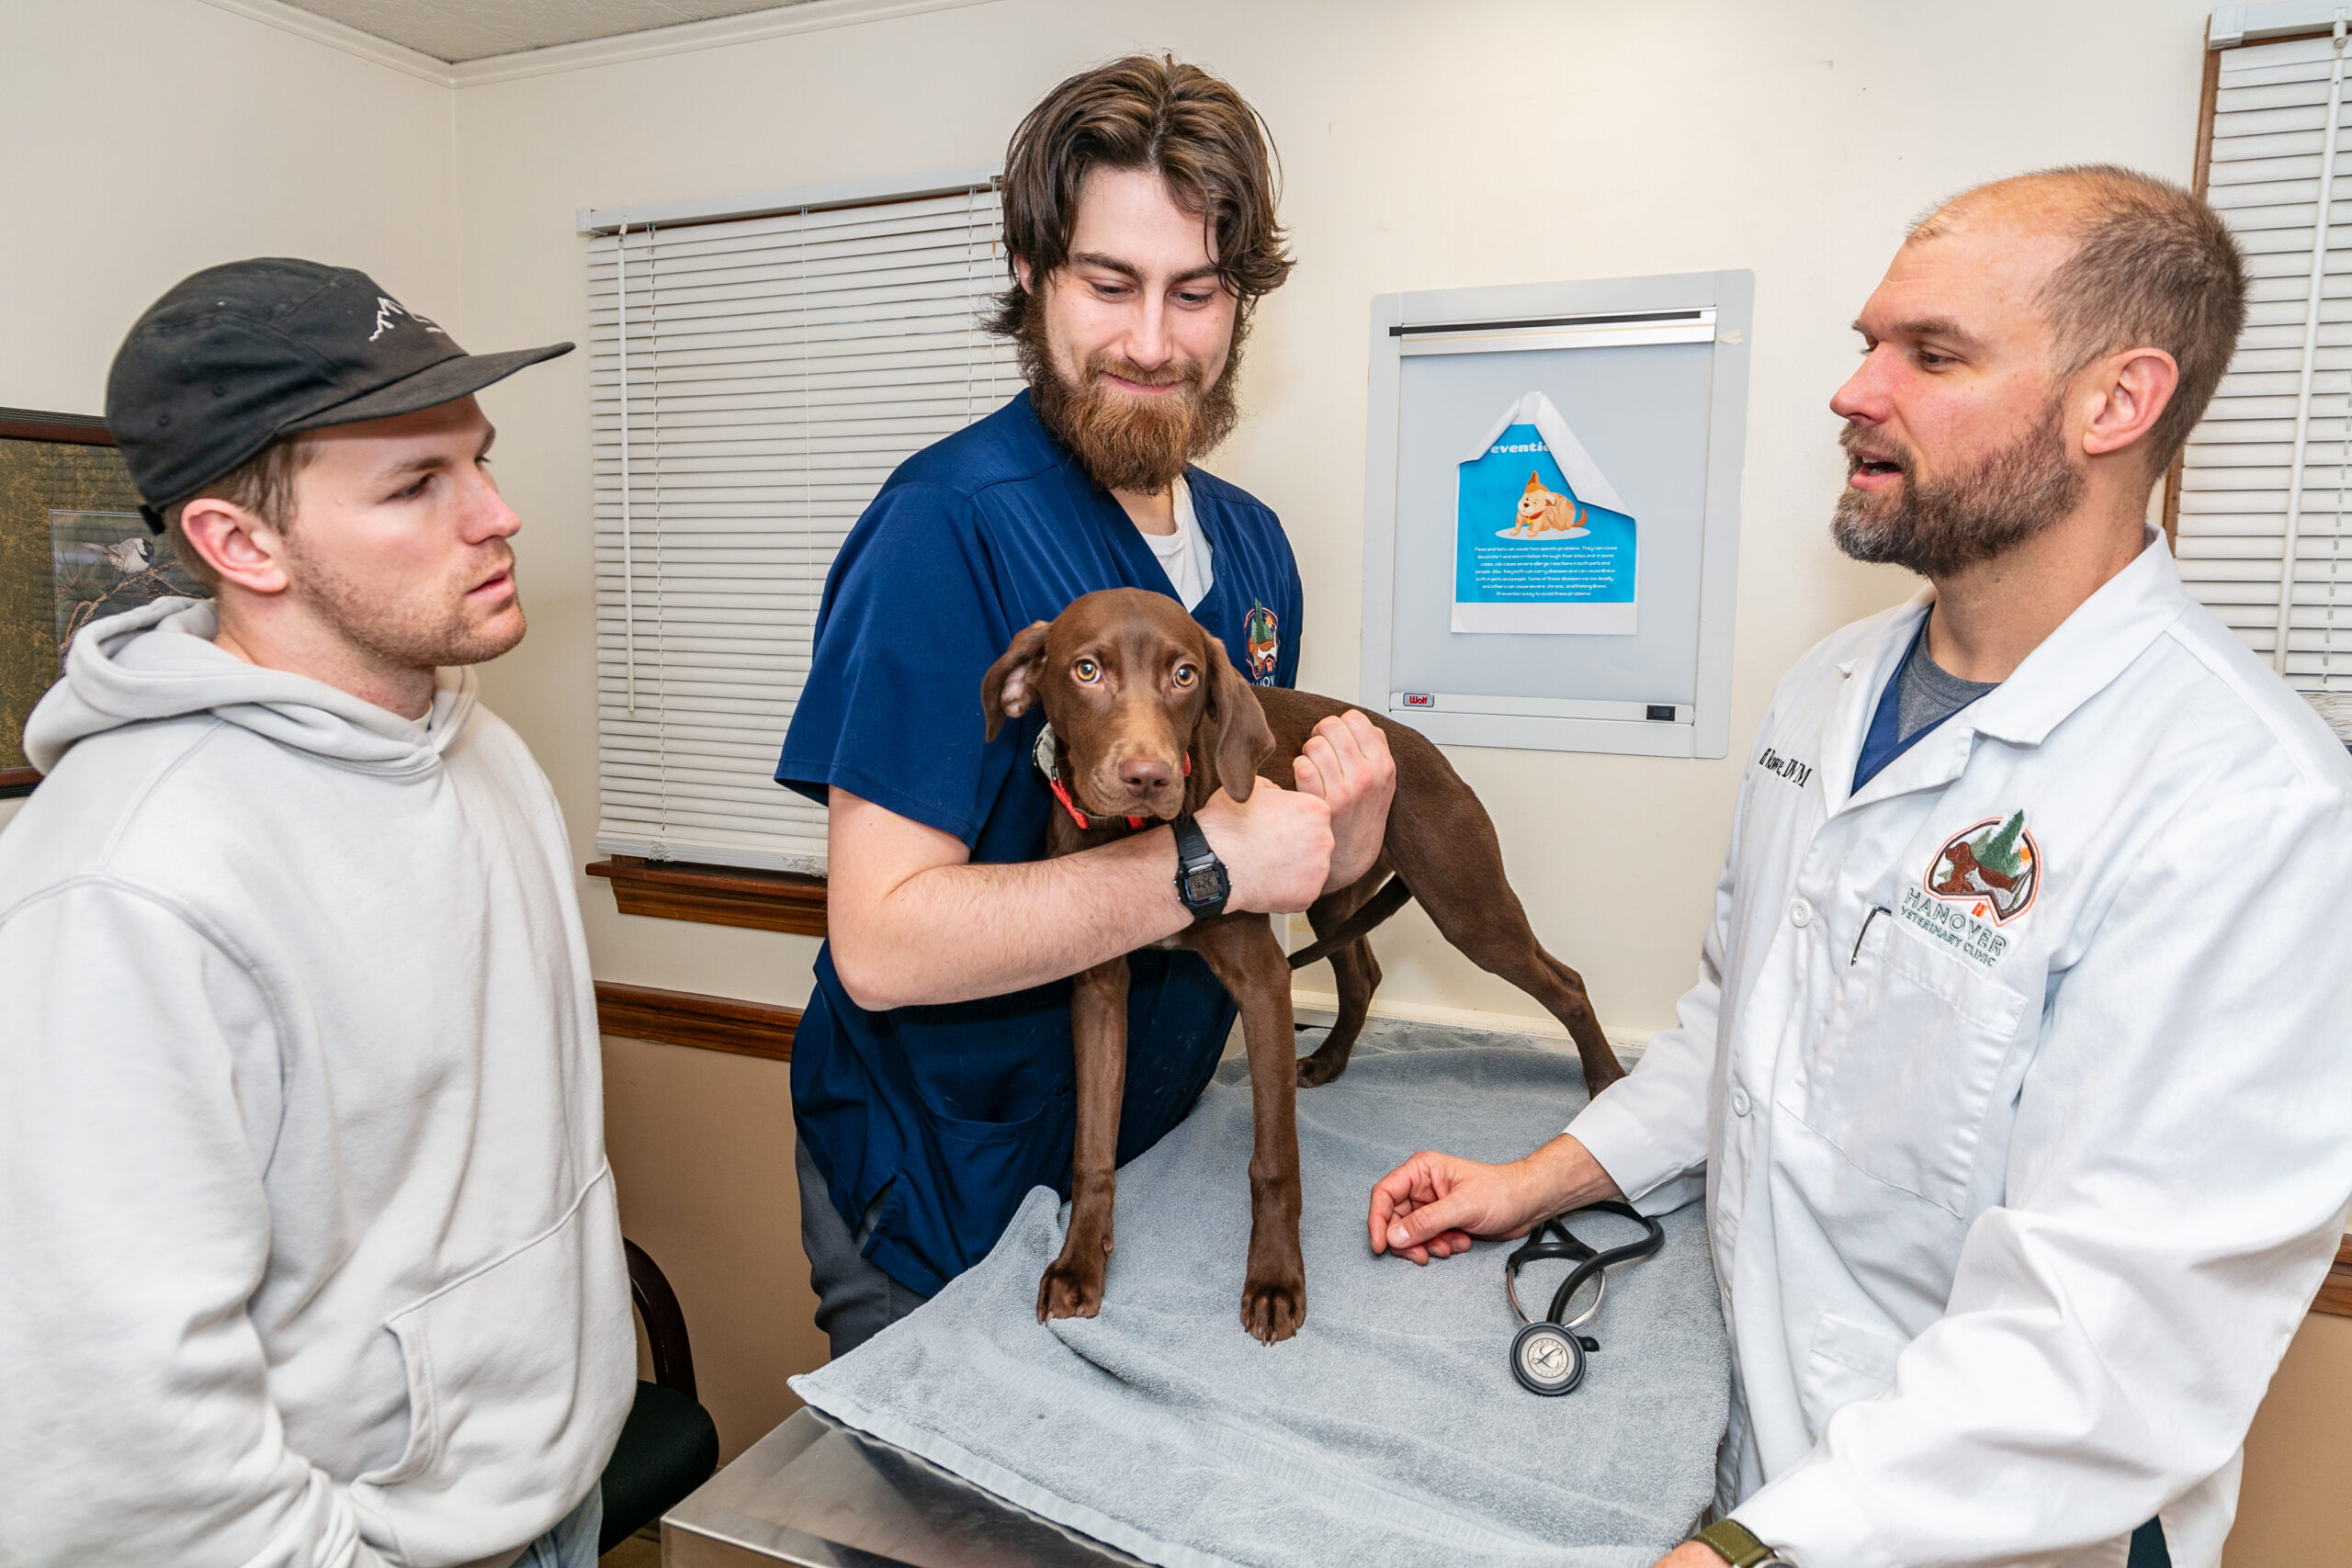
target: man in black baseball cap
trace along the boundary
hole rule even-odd
[[[525,367],[571,352],[571,343],[483,355],[467,355],[437,323],[409,310],[360,271],[286,258],[258,258],[206,269],[180,282],[141,315],[119,352],[108,378],[107,416],[154,531],[163,532],[162,511],[245,464],[281,435],[405,415],[468,396]]]
[[[6,1529],[12,1564],[505,1562],[588,1568],[598,1551],[599,1478],[635,1389],[625,1266],[604,1145],[594,1000],[564,828],[550,787],[514,733],[477,703],[472,670],[524,636],[510,538],[520,526],[486,467],[492,432],[472,393],[571,344],[473,356],[360,272],[273,258],[212,268],[184,281],[138,320],[113,365],[107,413],[148,511],[213,598],[166,600],[85,626],[24,733],[45,780],[0,839],[0,1244],[23,1288],[0,1280],[0,1364],[11,1369],[0,1471],[28,1498]]]

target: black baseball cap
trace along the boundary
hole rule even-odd
[[[106,418],[142,501],[141,512],[153,532],[163,532],[162,512],[246,461],[281,434],[397,416],[462,398],[526,367],[571,351],[572,343],[487,355],[468,355],[436,323],[406,309],[365,274],[303,260],[259,257],[198,271],[172,288],[137,320],[116,355],[108,376]]]

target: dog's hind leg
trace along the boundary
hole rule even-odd
[[[1114,1162],[1124,1088],[1128,964],[1125,954],[1081,973],[1072,984],[1071,1021],[1075,1059],[1075,1142],[1072,1168],[1071,1215],[1063,1250],[1041,1279],[1035,1314],[1040,1324],[1051,1317],[1094,1316],[1099,1309],[1114,1236]]]
[[[1625,1076],[1597,1018],[1580,976],[1545,951],[1533,934],[1520,901],[1505,879],[1498,845],[1481,812],[1483,836],[1459,822],[1452,838],[1456,875],[1413,877],[1414,892],[1446,941],[1482,967],[1530,994],[1566,1027],[1577,1048],[1587,1089],[1593,1094]]]
[[[1306,1283],[1298,1225],[1303,1203],[1295,1121],[1296,1060],[1287,961],[1265,917],[1239,916],[1207,921],[1189,931],[1184,944],[1200,953],[1240,1008],[1250,1067],[1254,1140],[1250,1169],[1252,1226],[1240,1308],[1241,1324],[1253,1337],[1269,1345],[1293,1337],[1306,1318]]]
[[[1351,1050],[1368,1017],[1369,1003],[1382,975],[1367,939],[1360,939],[1329,953],[1337,982],[1337,1012],[1330,1031],[1316,1051],[1298,1062],[1298,1080],[1300,1087],[1316,1087],[1333,1081],[1345,1070]],[[1338,928],[1367,900],[1374,877],[1369,877],[1320,901],[1308,909],[1308,918],[1319,940]]]
[[[1361,939],[1330,955],[1337,981],[1338,1008],[1334,1022],[1325,1040],[1310,1055],[1298,1062],[1298,1080],[1301,1087],[1316,1087],[1334,1081],[1346,1069],[1353,1046],[1368,1017],[1369,1002],[1380,981],[1381,972],[1367,939]]]

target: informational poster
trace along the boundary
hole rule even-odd
[[[1503,411],[1486,436],[1458,463],[1455,574],[1451,626],[1455,634],[1634,636],[1637,630],[1636,581],[1639,539],[1635,519],[1544,392],[1530,390]]]

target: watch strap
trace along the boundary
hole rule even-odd
[[[1794,1568],[1790,1562],[1734,1518],[1724,1517],[1715,1521],[1698,1532],[1692,1539],[1707,1546],[1735,1568]]]
[[[1181,900],[1198,920],[1222,914],[1230,888],[1229,879],[1193,816],[1188,812],[1177,818],[1171,826],[1179,862],[1175,881]],[[1190,894],[1187,886],[1191,879],[1204,872],[1214,872],[1220,889],[1217,897],[1211,903],[1197,902]]]

